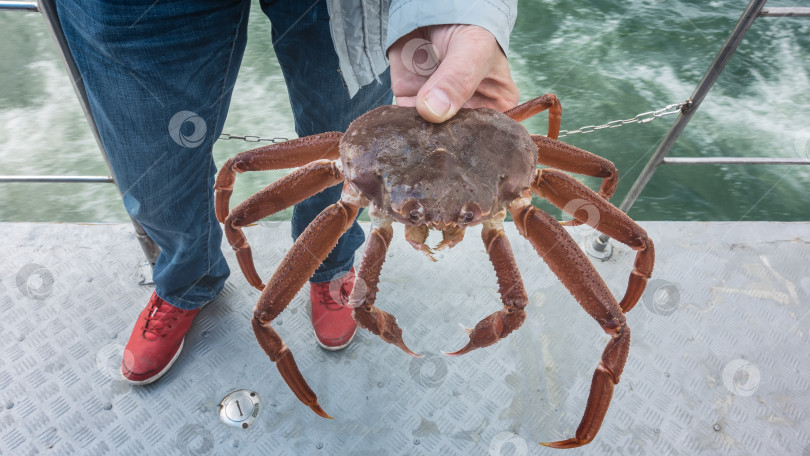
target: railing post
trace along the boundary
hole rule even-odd
[[[689,104],[685,105],[680,114],[638,177],[618,208],[626,213],[631,208],[659,165],[661,165],[664,159],[680,135],[723,70],[754,21],[759,15],[767,0],[751,0],[724,44],[690,98]],[[607,235],[601,234],[590,242],[591,246],[585,250],[604,251],[609,239]],[[604,255],[599,255],[605,260]]]
[[[96,123],[92,117],[86,92],[80,73],[71,54],[58,17],[54,0],[38,0],[38,8],[42,13],[48,27],[57,45],[62,60],[66,67],[68,75],[101,153],[114,179],[106,151],[100,139]],[[161,250],[148,235],[137,221],[131,219],[135,229],[136,236],[150,265],[153,267]]]

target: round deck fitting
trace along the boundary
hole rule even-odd
[[[600,233],[595,233],[594,235],[583,238],[580,247],[589,255],[600,260],[605,261],[611,257],[612,253],[612,246],[610,242],[610,238],[605,239],[603,243]]]
[[[246,429],[254,422],[259,411],[260,399],[256,392],[248,390],[237,390],[227,395],[220,403],[220,419],[226,424],[233,427],[239,427]]]

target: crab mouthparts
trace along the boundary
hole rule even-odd
[[[436,260],[433,256],[434,252],[453,247],[461,241],[464,237],[465,229],[451,222],[433,222],[418,226],[406,226],[406,240],[416,249],[424,253],[430,260],[435,262]],[[432,249],[425,244],[430,229],[438,230],[442,232],[442,240]]]

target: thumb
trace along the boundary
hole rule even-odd
[[[458,111],[473,95],[489,70],[489,60],[481,57],[481,51],[476,42],[479,40],[458,40],[450,43],[446,57],[442,60],[437,69],[420,89],[417,95],[416,106],[419,113],[424,119],[434,123],[441,123],[453,117]]]

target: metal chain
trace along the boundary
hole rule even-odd
[[[602,129],[615,128],[630,124],[644,124],[652,121],[658,118],[676,114],[691,106],[691,99],[681,103],[667,105],[667,106],[658,110],[641,113],[629,119],[620,120],[616,120],[600,125],[591,125],[580,127],[579,129],[570,131],[561,129],[558,137],[564,137],[570,135],[591,133]],[[248,142],[265,142],[278,143],[288,141],[289,138],[278,137],[268,138],[263,138],[259,136],[251,135],[241,136],[224,133],[217,139],[222,140],[240,140]]]
[[[630,124],[644,124],[652,121],[658,118],[680,113],[685,108],[691,107],[691,100],[680,103],[667,105],[667,106],[658,110],[641,113],[629,119],[620,120],[616,120],[600,125],[591,125],[580,127],[579,129],[570,131],[566,130],[560,130],[559,138],[574,134],[582,134],[591,133],[598,130],[611,128],[615,128]]]

